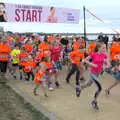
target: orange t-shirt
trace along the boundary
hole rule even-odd
[[[70,59],[71,63],[78,65],[80,65],[81,61],[81,60],[85,58],[85,56],[84,52],[74,51],[70,53]]]
[[[7,44],[0,43],[0,61],[8,61],[8,55],[9,55],[11,51],[11,47]]]
[[[80,46],[80,43],[77,41],[76,40],[73,44],[73,50],[78,50]]]
[[[24,47],[26,51],[31,52],[33,51],[33,46],[30,44],[25,44]]]
[[[111,59],[117,61],[119,59],[115,56],[120,55],[120,46],[118,45],[113,45],[110,50],[111,54]]]
[[[26,61],[26,57],[27,58],[29,54],[26,52],[21,52],[19,56],[20,61],[19,65],[20,64],[22,67]]]
[[[26,61],[26,63],[25,61],[23,65],[24,67],[24,71],[27,72],[32,72],[36,65],[34,61]]]
[[[48,36],[48,41],[51,42],[55,40],[55,37],[53,36]]]
[[[88,54],[92,54],[90,53],[94,52],[96,45],[96,43],[91,43],[88,47]]]
[[[47,43],[42,43],[40,45],[39,43],[38,49],[40,50],[44,50],[42,51],[46,50],[49,50],[50,49],[50,45]]]

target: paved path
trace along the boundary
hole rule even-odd
[[[114,80],[111,76],[105,73],[100,79],[103,87],[103,93],[102,91],[99,101],[99,105],[100,109],[99,113],[97,110],[97,112],[92,109],[90,104],[95,90],[96,89],[94,85],[93,86],[82,91],[80,98],[77,98],[75,95],[75,89],[73,86],[75,82],[74,80],[74,76],[72,77],[71,82],[72,85],[67,85],[64,79],[67,73],[65,71],[62,71],[60,78],[61,86],[59,89],[55,89],[55,91],[51,92],[49,92],[49,97],[47,98],[44,97],[41,88],[38,90],[39,96],[34,96],[33,93],[34,84],[30,82],[29,83],[24,81],[11,80],[10,83],[11,83],[16,87],[26,94],[37,103],[42,105],[47,111],[51,112],[60,120],[109,120],[120,120],[120,87],[119,85],[115,88],[112,90],[111,94],[108,98],[106,97],[104,92],[104,88],[108,87]],[[86,79],[88,78],[88,74],[86,71],[85,75]]]

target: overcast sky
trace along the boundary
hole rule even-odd
[[[105,32],[109,33],[114,31],[111,30],[112,28],[118,31],[120,31],[120,1],[118,0],[99,0],[101,1],[95,0],[0,0],[1,1],[6,3],[29,4],[36,5],[55,6],[60,7],[71,8],[80,9],[80,20],[79,24],[74,25],[70,24],[51,24],[29,23],[0,23],[0,25],[4,26],[5,30],[15,31],[24,32],[30,31],[33,32],[69,32],[82,33],[83,31],[83,5],[85,5],[87,9],[91,10],[94,13],[99,17],[105,21],[105,24],[97,20],[86,12],[86,18],[87,28],[87,32],[91,33],[100,32]]]

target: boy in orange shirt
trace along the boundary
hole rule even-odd
[[[72,75],[76,72],[76,96],[79,97],[80,95],[81,90],[80,89],[80,82],[79,84],[80,76],[80,71],[81,67],[83,67],[82,63],[81,62],[83,58],[84,60],[85,55],[83,51],[82,52],[83,48],[79,48],[76,52],[76,50],[71,52],[69,57],[72,64],[72,66],[71,70],[68,75],[66,79],[66,82],[69,83],[69,81]]]
[[[27,60],[23,65],[23,69],[26,74],[26,80],[29,81],[31,76],[32,76],[32,80],[34,80],[34,75],[33,71],[36,66],[35,62],[34,62],[32,57],[30,56],[29,55]]]
[[[24,65],[27,60],[27,57],[30,55],[23,49],[25,48],[21,48],[21,52],[19,56],[19,61],[20,59],[19,65],[20,79],[21,81],[23,78],[23,73],[24,73],[23,69]]]
[[[43,51],[51,49],[50,48],[50,47],[49,43],[45,40],[43,41],[41,41],[43,42],[38,45],[38,50],[43,50]]]

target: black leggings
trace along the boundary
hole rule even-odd
[[[75,64],[72,64],[72,67],[66,79],[69,80],[74,73],[76,72],[76,85],[77,85],[81,84],[79,83],[80,77],[80,71],[79,67]]]
[[[96,100],[100,93],[102,89],[101,85],[98,81],[94,80],[94,84],[95,83],[97,87],[97,91],[95,92],[94,99]]]
[[[5,73],[6,73],[7,69],[8,62],[7,61],[3,62],[5,61],[0,61],[0,72]]]
[[[27,72],[26,75],[26,80],[29,81],[31,76],[32,76],[32,80],[34,80],[34,73],[32,72]]]

